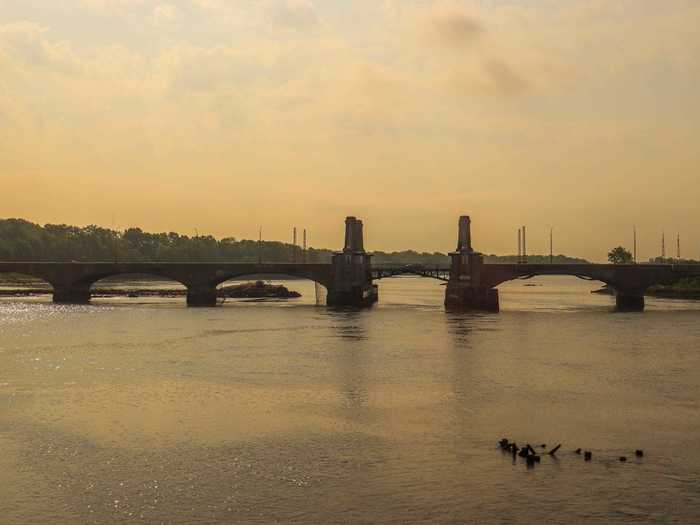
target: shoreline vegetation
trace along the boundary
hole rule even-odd
[[[0,219],[0,261],[75,261],[184,262],[221,261],[282,263],[289,262],[329,263],[335,251],[323,248],[309,248],[304,251],[300,246],[276,241],[240,240],[233,237],[218,239],[210,235],[186,236],[174,232],[148,233],[136,227],[118,231],[93,225],[83,227],[47,224],[43,226],[21,219]],[[374,265],[391,264],[419,264],[427,266],[450,266],[450,256],[446,253],[406,250],[392,252],[374,251],[372,260]],[[485,262],[517,263],[517,255],[498,256],[485,254]],[[584,263],[589,261],[564,255],[555,255],[552,261],[557,264]],[[547,264],[550,260],[548,255],[527,255],[530,263]]]
[[[107,297],[183,297],[187,293],[184,287],[155,288],[148,286],[157,283],[174,286],[173,283],[148,276],[137,276],[133,279],[116,278],[106,279],[94,288],[92,294],[94,298]],[[269,283],[259,279],[221,287],[218,291],[219,298],[267,298],[286,299],[303,297],[300,293],[289,289],[283,285]],[[28,297],[52,294],[52,289],[48,284],[36,279],[19,275],[8,274],[0,276],[0,297]],[[670,299],[689,300],[700,300],[700,279],[686,279],[672,285],[659,285],[650,287],[646,292],[646,296]],[[594,294],[614,295],[614,289],[605,285],[590,292]],[[544,286],[538,283],[529,283],[524,286]]]
[[[84,227],[47,224],[43,226],[21,219],[0,219],[0,261],[76,261],[187,262],[191,261],[290,262],[328,263],[335,252],[329,249],[309,248],[304,251],[301,247],[276,241],[238,240],[232,237],[217,239],[209,235],[198,235],[191,237],[173,232],[165,233],[149,233],[135,227],[120,231],[92,225]],[[447,253],[406,250],[398,252],[372,251],[374,265],[401,264],[417,264],[429,267],[449,267],[450,259]],[[94,295],[134,295],[179,296],[187,293],[182,289],[173,289],[140,287],[127,289],[126,283],[155,281],[150,277],[126,278],[122,276],[114,280],[106,279],[94,288]],[[45,294],[51,291],[47,283],[20,276],[0,275],[0,295]],[[648,296],[683,299],[700,299],[700,279],[682,281],[669,286],[654,286],[647,291]],[[499,256],[484,254],[485,263],[517,263],[518,257],[514,255]],[[586,264],[588,260],[556,254],[550,261],[556,264]],[[528,255],[528,262],[538,264],[550,263],[549,255]],[[274,297],[286,297],[283,290],[271,290],[272,285],[264,284],[264,292]],[[694,263],[698,261],[680,261],[657,259],[653,263]],[[259,293],[254,290],[228,291],[221,293]],[[593,293],[614,293],[605,287]],[[266,279],[268,276],[246,276],[250,279]],[[108,283],[119,283],[117,288],[109,288]]]
[[[656,285],[648,288],[645,293],[645,296],[670,299],[693,300],[700,300],[700,279],[684,279],[671,285]],[[591,292],[595,294],[614,295],[614,289],[606,285]]]
[[[259,299],[291,299],[303,297],[301,293],[289,289],[283,285],[266,283],[260,280],[225,286],[218,289],[217,294],[219,298],[242,299],[246,298]],[[155,288],[143,287],[134,287],[134,284],[144,284],[149,280],[129,281],[118,281],[114,280],[106,286],[95,287],[92,292],[92,298],[111,297],[127,297],[131,298],[152,297],[159,297],[170,298],[186,296],[187,292],[185,288]],[[10,282],[0,280],[0,297],[28,297],[52,294],[51,287],[33,279],[16,279]]]

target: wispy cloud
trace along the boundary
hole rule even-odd
[[[451,195],[435,199],[455,207],[469,206],[497,226],[507,219],[492,212],[501,205],[511,209],[534,183],[556,190],[563,203],[568,180],[584,177],[606,194],[590,201],[600,217],[611,217],[606,207],[629,188],[604,176],[609,171],[629,172],[664,193],[657,175],[663,164],[647,157],[654,151],[681,177],[697,176],[698,158],[682,146],[698,135],[700,74],[700,4],[683,0],[606,2],[596,1],[502,3],[357,0],[351,3],[298,0],[65,0],[59,3],[30,0],[5,4],[0,29],[0,173],[20,179],[26,173],[44,173],[78,184],[89,195],[100,196],[104,185],[130,175],[152,192],[166,182],[170,199],[183,199],[207,186],[220,188],[213,201],[230,192],[263,188],[275,206],[285,206],[287,193],[302,185],[312,187],[317,201],[332,201],[342,186],[344,198],[363,202],[380,215],[382,193],[369,197],[361,190],[391,181],[406,205],[422,210],[423,188],[430,187],[437,173]],[[253,202],[242,203],[226,225],[259,221]],[[115,182],[114,190],[137,209],[148,206],[146,195],[130,195]],[[19,197],[13,213],[40,208]],[[700,198],[693,185],[679,198],[688,200]],[[56,192],[67,191],[57,182],[45,182]],[[489,195],[489,207],[472,196]],[[532,175],[528,187],[522,183],[524,171]]]

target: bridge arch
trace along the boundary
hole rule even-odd
[[[262,266],[252,264],[250,265],[234,265],[231,267],[221,267],[214,273],[207,278],[207,283],[215,288],[220,285],[228,281],[235,280],[239,280],[249,277],[251,280],[260,276],[274,276],[278,278],[283,278],[285,277],[306,279],[317,283],[328,289],[332,286],[333,275],[329,265],[319,264],[266,264]]]
[[[120,272],[105,276],[100,276],[97,280],[90,279],[89,289],[91,296],[97,294],[106,289],[116,289],[124,285],[126,280],[131,286],[131,288],[140,288],[154,290],[156,283],[166,283],[179,292],[185,292],[187,288],[186,284],[170,276],[165,275],[161,272],[157,273],[141,272],[136,273],[132,272]]]
[[[187,287],[188,283],[180,276],[159,268],[146,268],[133,270],[125,269],[103,270],[98,272],[90,273],[74,281],[73,285],[77,287],[87,287],[87,289],[93,289],[95,284],[105,280],[123,276],[142,276],[156,277],[168,281],[172,281],[177,283],[182,286]]]
[[[243,273],[237,272],[233,272],[224,276],[218,276],[212,284],[216,287],[218,287],[228,282],[234,281],[257,280],[267,281],[276,279],[283,280],[286,278],[291,279],[297,279],[311,281],[320,285],[327,289],[330,287],[329,281],[322,276],[317,275],[313,273],[300,271],[296,272],[290,271],[284,272],[266,272],[262,273],[248,272]]]
[[[420,277],[438,280],[445,283],[449,281],[450,275],[450,268],[431,267],[420,265],[404,265],[402,266],[392,266],[384,267],[380,266],[372,268],[372,280],[379,280],[389,278],[407,276]]]
[[[597,281],[614,287],[614,270],[606,265],[604,268],[594,268],[590,265],[549,265],[545,264],[539,265],[497,264],[485,264],[482,279],[483,285],[495,288],[506,282],[520,280],[528,280],[537,277],[560,276],[567,276],[584,280]]]
[[[52,294],[55,288],[53,283],[45,276],[39,272],[29,272],[23,271],[19,272],[0,269],[0,281],[2,281],[3,286],[7,286],[19,290],[23,289],[40,292],[46,294]]]

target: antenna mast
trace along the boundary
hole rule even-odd
[[[296,250],[298,242],[297,241],[297,227],[293,227],[293,236],[292,257],[292,262],[297,262],[297,255]]]
[[[664,259],[666,258],[665,241],[665,232],[662,231],[661,250],[661,258]]]
[[[551,226],[550,231],[550,264],[553,264],[553,229]]]
[[[305,228],[303,231],[303,262],[306,262],[307,242],[307,231]]]

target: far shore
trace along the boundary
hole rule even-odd
[[[142,279],[122,280],[113,279],[108,282],[113,287],[94,287],[92,291],[92,298],[109,297],[127,297],[131,298],[150,297],[159,297],[168,298],[183,297],[187,295],[187,290],[183,287],[174,288],[170,287],[156,288],[141,287],[135,288],[134,284],[145,284],[159,282],[172,285],[171,281],[161,281],[154,279]],[[217,290],[217,295],[222,298],[256,298],[289,299],[302,297],[300,293],[289,289],[283,285],[266,283],[261,280],[254,281],[244,280],[240,284],[224,286]],[[28,297],[50,295],[54,292],[49,285],[35,279],[20,277],[0,280],[0,297]]]
[[[700,286],[690,286],[692,287],[673,285],[657,285],[647,289],[644,295],[650,297],[684,300],[700,300]],[[606,295],[614,295],[615,293],[614,289],[606,285],[599,289],[594,290],[590,293]]]

